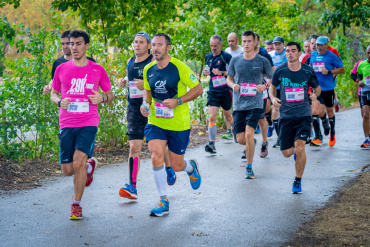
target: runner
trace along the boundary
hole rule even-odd
[[[136,56],[129,59],[127,65],[127,77],[123,79],[119,79],[117,83],[119,88],[124,88],[129,81],[129,94],[127,98],[129,103],[127,109],[127,134],[129,137],[129,141],[130,149],[128,163],[130,184],[125,184],[125,187],[120,189],[119,194],[122,197],[130,199],[137,199],[137,178],[140,165],[140,154],[142,149],[142,145],[144,137],[144,130],[147,123],[147,118],[143,116],[140,111],[140,107],[143,102],[144,89],[143,72],[145,66],[154,60],[153,56],[147,52],[151,47],[151,41],[149,36],[146,32],[142,31],[136,34],[134,41],[134,51]],[[174,185],[176,181],[176,174],[170,166],[168,159],[168,150],[165,154],[165,160],[167,176],[167,181],[168,185]]]
[[[268,53],[269,52],[274,51],[275,49],[273,44],[273,40],[268,40],[266,41],[265,42],[265,47]]]
[[[87,159],[92,157],[95,139],[99,123],[98,104],[102,102],[107,103],[111,103],[114,99],[109,78],[104,68],[98,64],[87,59],[86,55],[86,51],[89,47],[90,38],[86,32],[79,30],[74,30],[69,34],[70,46],[72,53],[73,59],[58,66],[55,73],[52,85],[51,101],[60,108],[59,124],[61,129],[59,134],[60,144],[60,161],[63,171],[66,176],[70,176],[74,175],[74,200],[71,209],[70,220],[77,220],[83,219],[82,210],[80,203],[85,187],[90,185],[93,180],[93,174],[97,164],[96,159],[91,159],[86,163]],[[98,93],[99,87],[105,92],[103,94]]]
[[[311,44],[310,40],[306,40],[304,43],[304,52],[305,56],[311,53]]]
[[[254,133],[261,115],[264,113],[263,102],[263,91],[268,87],[264,82],[264,75],[271,79],[273,72],[272,67],[268,59],[257,54],[254,47],[257,45],[257,39],[255,33],[251,31],[245,31],[242,36],[242,44],[244,51],[243,56],[239,56],[232,59],[227,80],[228,86],[233,89],[234,100],[233,105],[234,109],[233,116],[235,120],[234,125],[234,133],[236,136],[238,143],[245,146],[247,160],[246,173],[246,179],[254,179],[254,174],[252,165],[255,147],[254,137]]]
[[[310,134],[311,124],[311,118],[312,112],[309,102],[310,97],[313,101],[320,95],[321,89],[314,70],[307,65],[299,62],[299,58],[301,54],[301,48],[299,44],[295,42],[289,42],[286,47],[286,54],[288,62],[281,65],[276,69],[272,80],[272,84],[270,88],[270,97],[274,105],[280,108],[279,127],[280,125],[280,149],[285,157],[289,157],[295,154],[295,164],[296,176],[293,184],[292,193],[302,193],[301,182],[306,163],[305,145],[306,141]],[[276,97],[277,93],[277,87],[281,85],[281,92],[280,99]],[[314,93],[309,94],[309,85],[314,89]]]
[[[228,46],[225,50],[226,53],[228,53],[233,57],[234,57],[241,55],[243,53],[243,49],[239,44],[238,46],[239,41],[238,36],[235,32],[233,32],[228,35],[228,42],[229,48]]]
[[[344,74],[345,70],[342,62],[338,56],[331,52],[327,50],[328,46],[326,37],[321,36],[316,39],[317,51],[311,53],[310,61],[310,65],[313,66],[322,90],[320,97],[312,102],[313,110],[312,109],[313,118],[318,116],[320,109],[316,101],[320,101],[320,104],[325,105],[326,112],[329,118],[330,128],[330,133],[329,146],[334,146],[336,142],[335,135],[335,127],[334,100],[334,92],[335,84],[334,75],[340,74]],[[317,133],[320,133],[320,127],[313,122],[315,133],[315,140],[311,142],[315,145],[321,145],[320,136],[317,136]],[[323,125],[325,124],[323,121]]]
[[[44,86],[43,91],[44,95],[48,95],[51,92],[52,88],[52,84],[56,68],[61,64],[62,64],[71,60],[72,58],[72,54],[71,52],[69,39],[68,37],[71,31],[66,31],[61,34],[61,44],[64,55],[55,60],[52,67],[51,78],[51,80],[49,84]],[[93,58],[89,57],[86,58],[92,61],[95,62],[96,62]]]
[[[357,70],[359,81],[359,85],[362,89],[361,90],[361,95],[363,106],[363,128],[365,137],[365,141],[364,142],[361,146],[363,148],[370,148],[369,134],[370,130],[370,75],[370,45],[366,48],[366,52],[367,60],[362,62],[358,65]]]
[[[226,120],[232,124],[233,121],[232,116],[232,95],[230,89],[226,83],[227,70],[232,56],[222,50],[222,38],[217,35],[213,35],[210,40],[210,46],[213,53],[206,55],[205,60],[207,67],[203,72],[205,76],[211,75],[210,76],[209,88],[208,92],[208,99],[207,103],[209,115],[209,126],[208,130],[209,134],[209,143],[205,147],[205,151],[212,154],[216,152],[215,142],[217,133],[217,127],[216,123],[217,117],[217,112],[221,106]],[[232,135],[230,127],[226,132]]]
[[[275,68],[288,61],[287,60],[285,53],[285,49],[284,40],[282,37],[278,36],[274,38],[273,42],[275,50],[276,51],[269,52],[269,54],[272,58],[274,64],[274,68]],[[273,146],[273,148],[278,148],[280,147],[279,136],[279,129],[278,122],[279,112],[279,108],[273,105],[272,108],[272,120],[277,137],[277,141],[276,142]],[[277,98],[280,98],[280,86],[278,86],[277,91]]]
[[[145,128],[145,135],[151,155],[153,167],[153,175],[160,198],[158,205],[150,211],[150,216],[162,216],[169,213],[169,202],[167,198],[166,185],[166,173],[163,165],[164,161],[164,155],[166,151],[166,145],[168,145],[170,163],[175,172],[184,171],[189,175],[191,185],[194,190],[198,189],[201,183],[201,177],[198,170],[198,163],[194,160],[184,160],[184,155],[189,142],[190,132],[190,118],[188,102],[198,97],[203,93],[203,89],[196,77],[188,66],[168,54],[171,48],[171,41],[168,35],[161,33],[157,33],[153,38],[152,43],[153,55],[156,61],[152,62],[144,68],[144,83],[145,93],[143,105],[140,110],[144,117],[149,117],[149,121]]]
[[[310,48],[311,52],[310,53],[306,53],[306,54],[302,60],[302,63],[304,63],[308,65],[310,64],[310,59],[311,53],[317,50],[316,39],[320,36],[316,35],[311,35],[310,42]]]
[[[351,79],[358,84],[359,80],[358,79],[358,75],[357,70],[358,66],[362,61],[366,61],[367,60],[365,57],[365,59],[358,61],[354,67],[351,73]],[[358,86],[358,98],[361,112],[361,116],[363,119],[363,108],[362,110],[363,105],[361,97],[361,88],[363,87]]]

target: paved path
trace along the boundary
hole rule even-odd
[[[60,178],[39,188],[10,195],[2,195],[0,201],[0,246],[232,246],[280,246],[290,239],[301,224],[311,219],[314,211],[323,206],[328,200],[344,183],[357,174],[363,166],[370,163],[370,150],[361,150],[359,146],[363,140],[362,125],[359,109],[354,109],[337,114],[337,145],[331,149],[326,143],[320,148],[306,147],[308,155],[308,162],[302,182],[303,194],[295,195],[290,193],[293,180],[295,175],[293,158],[284,158],[279,150],[269,148],[270,154],[264,159],[259,158],[257,149],[254,165],[255,180],[244,180],[246,163],[240,160],[242,146],[222,140],[216,143],[218,154],[213,156],[205,154],[204,145],[187,151],[187,158],[198,158],[203,183],[198,191],[191,190],[187,174],[178,173],[178,182],[168,189],[170,204],[170,215],[160,218],[149,217],[149,211],[159,201],[153,179],[150,160],[143,161],[138,183],[139,199],[136,203],[119,197],[117,190],[127,182],[127,164],[114,164],[97,169],[94,182],[85,192],[82,203],[85,219],[81,221],[70,221],[68,217],[73,194],[72,177]],[[257,134],[259,148],[261,143],[261,136]],[[271,145],[276,138],[270,138]]]

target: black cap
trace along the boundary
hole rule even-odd
[[[273,39],[273,43],[284,43],[284,39],[282,37],[278,36]]]
[[[265,45],[269,45],[273,44],[273,40],[267,40],[266,42],[265,40]]]
[[[151,42],[150,37],[145,31],[142,31],[138,33],[137,32],[136,37],[139,36],[141,36],[147,39],[148,43],[150,43]]]

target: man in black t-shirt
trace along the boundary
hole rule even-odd
[[[61,44],[63,51],[64,55],[55,60],[53,64],[51,75],[51,80],[49,84],[44,86],[43,91],[44,95],[46,95],[50,93],[51,91],[51,85],[54,77],[54,73],[55,73],[57,67],[62,64],[71,60],[72,59],[72,55],[70,47],[70,42],[68,37],[71,31],[66,31],[61,34]],[[92,60],[90,61],[96,62],[93,58],[89,57],[87,57],[88,60]]]
[[[312,111],[310,106],[309,99],[314,100],[320,95],[321,91],[317,77],[313,68],[305,64],[299,62],[299,58],[302,54],[300,45],[295,42],[289,42],[286,46],[286,55],[288,62],[277,67],[274,73],[269,93],[271,100],[276,107],[280,107],[279,125],[280,129],[279,135],[280,139],[280,149],[285,157],[289,157],[294,154],[295,158],[296,177],[293,184],[292,193],[302,193],[301,184],[301,180],[304,170],[306,162],[305,146],[306,142],[310,135],[311,125]],[[277,93],[277,87],[281,85],[280,94],[280,99],[276,97]],[[315,91],[309,95],[309,86]]]

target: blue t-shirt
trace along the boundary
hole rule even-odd
[[[222,86],[218,86],[214,87],[214,83],[212,78],[221,77],[218,75],[214,75],[212,72],[213,68],[219,69],[221,71],[227,71],[228,69],[228,65],[229,65],[232,58],[232,56],[224,51],[220,51],[222,52],[218,55],[214,57],[212,53],[207,55],[206,55],[205,59],[206,63],[210,68],[211,73],[210,74],[209,91],[216,92],[228,92],[230,89],[226,83],[226,76],[222,78],[224,78],[220,84]],[[225,83],[224,85],[221,84]],[[220,78],[219,81],[221,81]]]
[[[328,49],[324,55],[320,55],[319,56],[318,51],[313,51],[315,52],[311,53],[310,64],[313,68],[317,76],[322,91],[329,91],[334,89],[336,85],[336,81],[334,79],[334,75],[332,74],[323,75],[320,68],[324,67],[329,70],[332,70],[336,68],[340,68],[344,66],[342,62],[339,57],[329,50]]]
[[[277,67],[283,64],[284,63],[288,62],[286,56],[286,54],[285,47],[283,52],[279,54],[275,51],[272,51],[268,53],[271,56],[274,66]]]

